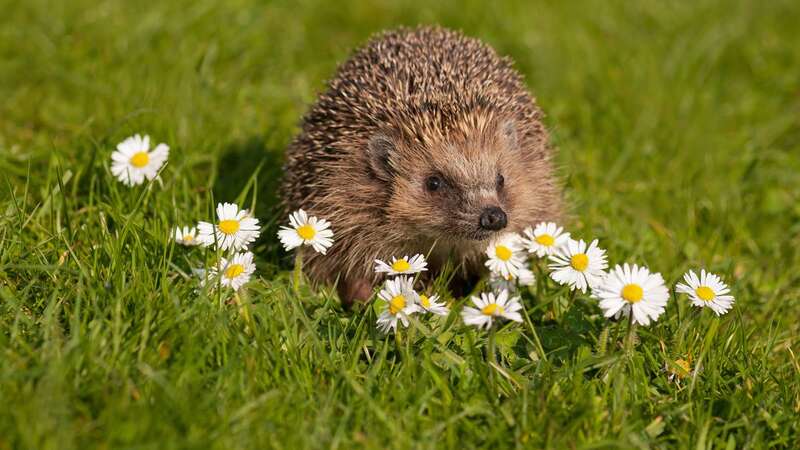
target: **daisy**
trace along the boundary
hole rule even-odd
[[[173,232],[173,237],[176,242],[182,245],[187,246],[195,246],[200,244],[197,238],[197,232],[195,227],[184,226],[183,228],[179,227],[176,227]]]
[[[290,221],[291,227],[281,226],[278,234],[279,238],[285,249],[288,251],[304,244],[312,246],[314,250],[324,255],[329,247],[333,244],[333,232],[330,228],[330,223],[324,219],[318,219],[313,216],[309,217],[304,210],[300,209],[290,214]]]
[[[530,286],[534,284],[536,280],[535,276],[532,271],[525,267],[521,267],[517,276],[510,275],[506,277],[501,276],[494,273],[491,274],[489,282],[493,291],[498,292],[505,289],[511,292],[515,292],[519,286]]]
[[[496,297],[494,293],[481,293],[479,297],[471,296],[472,303],[478,308],[469,307],[465,307],[462,312],[462,317],[466,325],[473,325],[479,327],[491,328],[494,318],[500,317],[517,322],[522,322],[522,317],[518,311],[522,308],[519,297],[513,297],[509,298],[509,292],[503,289]]]
[[[680,283],[676,285],[676,292],[687,294],[694,305],[700,307],[708,307],[712,309],[717,316],[727,313],[731,308],[735,300],[733,296],[729,295],[730,290],[720,277],[712,273],[701,270],[699,278],[694,271],[690,271],[683,276],[686,284]]]
[[[386,281],[383,288],[378,295],[379,299],[387,303],[388,307],[378,318],[377,322],[379,330],[385,333],[396,330],[398,318],[405,328],[409,325],[408,316],[421,310],[418,305],[419,297],[413,288],[413,278],[406,276],[400,276]]]
[[[657,319],[664,312],[666,304],[669,298],[669,292],[660,273],[652,273],[645,267],[635,265],[629,266],[626,262],[623,266],[617,265],[611,270],[598,286],[593,288],[592,296],[600,301],[599,305],[607,318],[621,314],[627,316],[633,312],[633,322],[646,326]]]
[[[386,272],[389,276],[404,274],[412,274],[427,270],[427,263],[423,255],[417,254],[410,258],[407,255],[399,259],[392,257],[392,263],[389,264],[380,260],[375,259],[375,272],[380,273]]]
[[[563,228],[552,222],[540,222],[535,228],[527,227],[524,231],[525,236],[522,240],[522,243],[530,254],[534,254],[539,257],[550,256],[560,247],[567,243],[570,239],[570,233],[563,232]]]
[[[525,267],[521,267],[519,273],[519,274],[516,280],[519,286],[530,286],[534,284],[536,280],[535,276],[531,270]]]
[[[449,314],[449,310],[443,302],[439,302],[439,295],[433,295],[429,297],[424,294],[419,294],[419,306],[421,310],[437,315],[445,316]]]
[[[673,362],[674,366],[665,363],[665,369],[668,373],[667,377],[669,380],[679,384],[682,379],[693,375],[692,366],[692,359],[690,355],[686,359],[682,358],[678,358]]]
[[[521,268],[525,266],[525,255],[520,243],[520,237],[516,234],[512,233],[508,233],[501,236],[490,244],[486,250],[486,254],[489,258],[485,264],[492,272],[506,278],[511,277],[517,277]]]
[[[229,287],[237,290],[248,282],[255,269],[255,265],[253,261],[254,256],[252,252],[235,253],[230,260],[222,257],[216,267],[211,269],[209,279],[214,280],[219,276],[219,281],[222,286]]]
[[[168,158],[169,148],[166,144],[160,143],[151,151],[149,150],[150,140],[149,136],[142,137],[138,134],[124,140],[118,144],[111,156],[112,160],[111,172],[119,181],[128,186],[138,185],[143,183],[145,179],[152,180],[157,176],[159,171]]]
[[[252,217],[247,210],[240,210],[236,204],[230,203],[219,203],[216,210],[218,221],[217,225],[206,222],[199,222],[198,227],[199,234],[197,238],[205,247],[216,243],[221,250],[231,249],[235,251],[244,249],[258,238],[259,232],[258,219]]]
[[[593,287],[603,279],[604,271],[607,267],[606,252],[597,246],[598,241],[594,240],[588,245],[582,240],[577,241],[570,239],[565,245],[557,249],[554,254],[549,256],[551,273],[551,278],[560,284],[569,286],[571,290],[577,289],[585,293],[588,287]]]

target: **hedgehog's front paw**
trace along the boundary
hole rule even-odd
[[[356,302],[366,302],[372,296],[373,290],[373,286],[372,282],[364,278],[358,278],[354,279],[350,279],[340,280],[337,289],[340,298],[344,307],[348,309]]]

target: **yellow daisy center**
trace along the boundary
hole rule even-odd
[[[390,300],[389,305],[389,311],[392,315],[396,315],[399,312],[404,309],[406,305],[406,301],[403,295],[397,295]]]
[[[428,308],[430,308],[431,304],[429,297],[425,295],[420,295],[420,301],[423,307]]]
[[[186,242],[192,242],[194,239],[195,238],[191,235],[188,234],[183,236],[183,240]]]
[[[554,243],[554,237],[549,234],[544,233],[536,237],[535,236],[535,241],[539,244],[548,247],[552,246]]]
[[[636,303],[642,300],[643,296],[643,291],[642,287],[637,284],[628,284],[623,287],[621,294],[622,298],[630,303]]]
[[[684,358],[679,358],[674,361],[675,364],[686,372],[691,374],[691,356],[688,360],[682,359]],[[686,377],[686,375],[680,371],[670,367],[669,372],[681,379]]]
[[[499,305],[495,303],[491,303],[482,308],[481,312],[485,315],[490,316],[504,314],[504,308]]]
[[[503,261],[507,261],[511,259],[512,255],[512,250],[505,246],[501,245],[497,245],[495,248],[495,252],[497,257],[501,260]]]
[[[399,272],[403,272],[409,270],[411,267],[409,262],[404,259],[402,259],[395,261],[391,266],[394,271]]]
[[[134,154],[129,160],[130,164],[137,168],[141,168],[147,165],[149,161],[149,153],[145,151],[141,151]]]
[[[713,300],[715,297],[714,291],[707,286],[699,286],[695,291],[696,295],[702,300],[707,302]]]
[[[229,279],[236,278],[244,272],[244,266],[240,264],[232,264],[227,267],[224,273],[225,277]]]
[[[588,256],[584,253],[579,253],[571,256],[571,265],[575,270],[583,272],[588,267],[589,261]]]
[[[314,227],[309,224],[306,224],[299,227],[296,231],[299,236],[303,239],[307,241],[313,239],[316,234]]]
[[[675,362],[678,366],[687,372],[691,371],[690,363],[682,358],[678,358]]]
[[[227,235],[231,235],[237,232],[240,228],[240,224],[238,220],[222,220],[219,224],[219,228],[223,233]]]

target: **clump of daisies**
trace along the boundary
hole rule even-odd
[[[150,137],[146,135],[143,137],[137,134],[124,140],[117,145],[116,149],[111,155],[112,162],[111,172],[119,181],[128,186],[140,185],[146,180],[150,181],[156,178],[160,170],[167,160],[169,153],[169,147],[162,142],[150,150]]]
[[[414,287],[414,276],[427,270],[427,262],[421,253],[411,256],[406,255],[400,258],[392,256],[390,261],[375,260],[375,273],[387,275],[383,286],[378,295],[378,299],[386,304],[377,321],[378,329],[385,333],[396,330],[398,321],[406,328],[409,324],[408,316],[419,313],[421,314],[428,313],[435,315],[444,316],[449,314],[449,308],[441,301],[438,295],[431,295],[417,292]]]
[[[193,273],[201,275],[204,283],[218,279],[220,286],[229,287],[236,291],[248,282],[255,270],[254,255],[246,248],[259,237],[258,220],[245,210],[232,203],[220,203],[217,208],[217,219],[215,223],[201,222],[195,227],[184,226],[174,228],[170,237],[178,244],[189,247],[201,245],[207,247],[212,246],[224,253],[210,270],[200,269],[193,269]],[[111,154],[112,163],[111,172],[119,181],[128,186],[138,185],[157,178],[169,155],[169,146],[161,143],[150,149],[150,137],[137,134],[122,141]],[[231,252],[226,258],[224,252]]]
[[[589,294],[588,298],[596,300],[605,317],[616,320],[622,317],[628,317],[631,325],[649,326],[663,315],[670,297],[670,291],[662,275],[638,264],[615,265],[610,271],[606,253],[597,240],[572,239],[571,234],[554,222],[543,222],[524,229],[522,234],[504,233],[491,242],[486,250],[490,292],[471,299],[476,307],[465,307],[462,316],[466,324],[490,327],[492,318],[510,311],[515,312],[522,307],[518,297],[509,297],[521,287],[533,285],[537,281],[530,267],[549,271],[548,278],[572,291],[573,297],[578,293]],[[693,305],[702,308],[708,307],[718,316],[727,313],[735,302],[730,290],[718,275],[701,270],[699,275],[692,270],[684,275],[684,282],[676,285],[676,293],[687,295]],[[515,309],[511,310],[501,302],[508,301]]]
[[[237,291],[249,281],[255,270],[254,254],[247,249],[260,236],[259,221],[248,210],[239,208],[238,204],[230,203],[218,203],[216,210],[217,219],[213,222],[200,221],[196,229],[185,230],[179,235],[176,229],[175,240],[186,245],[187,235],[191,236],[189,240],[205,247],[213,247],[220,255],[218,260],[206,274],[205,283],[213,287],[217,285]]]

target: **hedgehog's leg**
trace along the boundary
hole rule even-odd
[[[348,309],[356,302],[366,302],[372,296],[373,290],[373,284],[368,280],[364,278],[347,278],[343,280],[340,280],[337,286],[338,293],[344,307]]]

